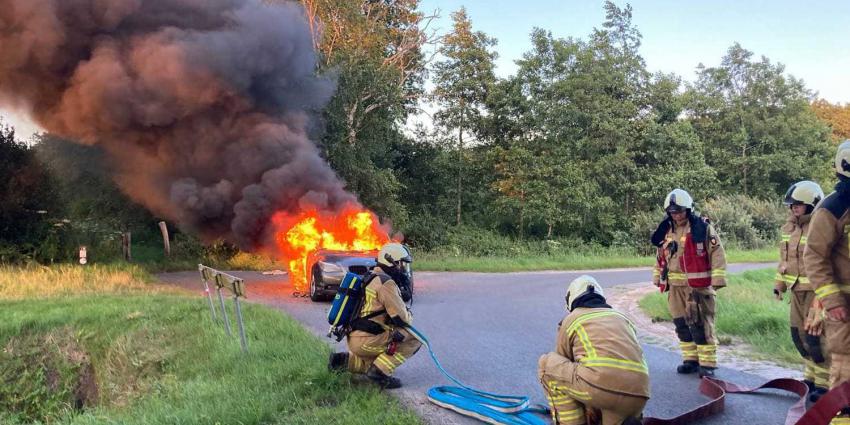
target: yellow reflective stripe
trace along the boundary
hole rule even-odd
[[[376,361],[379,362],[385,366],[391,371],[393,371],[394,370],[396,366],[383,355],[376,357]]]
[[[782,242],[786,242],[790,241],[790,234],[781,234],[781,240]]]
[[[780,273],[776,273],[775,278],[776,281],[784,281],[784,275]]]
[[[683,273],[674,272],[670,272],[668,275],[668,278],[671,279],[677,279],[682,280],[686,279],[686,275]]]
[[[406,358],[402,355],[399,353],[395,353],[394,356],[397,362],[398,360],[399,364],[404,363],[406,360]]]
[[[807,284],[811,283],[810,282],[809,278],[805,276],[799,276],[798,278],[800,283]]]
[[[593,347],[589,337],[583,327],[579,326],[576,331],[583,346],[586,352],[588,357],[596,357],[596,352],[594,347]]]
[[[846,417],[836,417],[831,420],[830,425],[850,425],[850,418]]]
[[[819,288],[815,290],[816,296],[817,298],[822,299],[829,296],[840,292],[841,291],[838,285],[834,283],[830,283]]]
[[[659,276],[660,276],[660,271],[657,269],[653,269],[653,275],[654,277]]]
[[[557,416],[559,420],[573,420],[578,419],[584,416],[583,408],[578,409],[574,409],[566,410],[563,411],[559,410],[558,409]]]
[[[566,331],[568,335],[572,335],[576,328],[582,325],[582,323],[588,320],[595,318],[615,315],[622,318],[631,324],[631,321],[626,317],[620,313],[615,311],[603,311],[601,312],[596,312],[587,314],[580,317],[570,324],[570,325]]]
[[[723,269],[715,269],[711,271],[711,276],[714,277],[725,277],[726,275],[726,271]]]
[[[376,291],[368,288],[365,291],[366,297],[365,304],[363,310],[363,312],[367,314],[372,312],[372,304],[376,297]]]
[[[803,245],[807,244],[807,236],[803,235],[800,239],[800,244]]]
[[[597,357],[593,358],[582,358],[580,362],[582,364],[589,367],[608,367],[648,374],[648,368],[645,363],[635,362],[635,361],[605,357]]]

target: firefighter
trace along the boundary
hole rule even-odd
[[[810,401],[815,402],[827,391],[829,376],[829,365],[824,341],[820,337],[822,330],[821,312],[803,265],[803,251],[807,241],[807,234],[812,213],[815,207],[825,196],[819,184],[809,181],[801,181],[792,185],[785,194],[784,204],[789,207],[788,219],[781,228],[780,259],[773,292],[776,299],[781,301],[786,290],[791,288],[790,330],[792,341],[804,360],[805,367],[804,380],[810,390]]]
[[[835,191],[825,198],[815,209],[810,222],[804,254],[804,264],[806,273],[815,292],[815,296],[821,303],[826,312],[824,329],[830,356],[830,388],[834,388],[850,378],[850,315],[847,308],[850,303],[850,227],[850,140],[845,140],[838,148],[835,159],[835,169],[839,181],[835,187]],[[831,422],[835,424],[850,424],[850,408],[846,408]]]
[[[710,222],[694,212],[692,197],[683,189],[675,189],[666,196],[664,206],[667,216],[652,235],[651,241],[658,251],[656,266],[653,271],[653,283],[664,291],[668,291],[668,306],[675,326],[684,362],[676,368],[678,373],[687,374],[698,372],[700,377],[713,376],[717,365],[716,351],[717,343],[715,332],[715,290],[726,285],[726,260],[724,250],[717,234]]]
[[[584,275],[571,282],[565,296],[567,315],[559,324],[555,351],[542,355],[538,363],[538,377],[547,395],[554,424],[575,425],[600,422],[604,425],[638,424],[642,411],[650,396],[649,375],[647,365],[633,325],[626,317],[606,304],[602,288],[593,277]]]
[[[377,265],[365,282],[365,292],[359,316],[351,324],[352,331],[347,335],[348,353],[332,353],[329,360],[329,369],[333,371],[347,370],[353,373],[365,373],[368,378],[383,388],[392,389],[401,387],[401,381],[392,375],[397,368],[419,350],[421,343],[405,328],[412,324],[412,315],[404,302],[397,282],[402,282],[409,278],[412,258],[408,249],[400,243],[388,243],[382,247],[378,254]]]

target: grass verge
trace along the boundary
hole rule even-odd
[[[655,256],[639,256],[630,250],[610,248],[589,251],[578,251],[571,253],[509,256],[493,256],[465,257],[442,253],[414,252],[415,270],[426,271],[460,271],[483,272],[504,272],[550,270],[579,270],[633,267],[645,267],[654,266]],[[751,262],[771,262],[777,260],[777,251],[773,248],[752,250],[728,249],[727,254],[727,261],[732,263]]]
[[[787,364],[800,364],[800,356],[794,347],[789,335],[788,325],[789,317],[789,301],[777,302],[772,295],[774,269],[765,269],[746,272],[730,276],[727,288],[718,291],[716,319],[718,334],[737,337],[754,347],[756,357],[781,362]],[[671,321],[665,294],[653,293],[638,301],[641,309],[655,320]]]
[[[44,423],[59,424],[368,424],[417,424],[421,421],[391,398],[370,386],[353,383],[347,375],[337,376],[326,371],[328,347],[291,319],[269,308],[250,304],[243,307],[250,353],[242,355],[237,338],[227,337],[222,327],[212,325],[205,300],[176,294],[154,287],[145,271],[136,267],[92,267],[70,269],[0,268],[0,347],[0,424]],[[85,295],[68,296],[82,288]]]

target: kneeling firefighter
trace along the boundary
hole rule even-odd
[[[407,331],[405,327],[412,324],[412,316],[402,297],[399,286],[407,284],[410,275],[411,255],[407,248],[399,243],[387,243],[378,252],[377,265],[366,278],[364,295],[358,317],[351,322],[351,331],[347,336],[348,353],[332,353],[329,362],[329,369],[336,371],[348,370],[352,373],[365,373],[368,378],[382,387],[390,389],[401,387],[401,382],[392,373],[421,347],[421,343]]]
[[[541,356],[539,360],[538,375],[548,399],[554,424],[567,425],[594,424],[600,421],[604,425],[637,424],[650,395],[650,390],[648,369],[633,325],[625,316],[613,309],[607,304],[601,287],[593,277],[584,275],[571,282],[565,296],[567,315],[560,323],[557,336],[556,351]]]
[[[698,372],[700,377],[713,376],[717,365],[716,353],[717,343],[715,332],[715,290],[725,286],[726,266],[725,253],[716,232],[707,219],[701,217],[693,211],[693,198],[683,189],[675,189],[668,194],[664,202],[664,207],[667,217],[661,222],[651,238],[651,243],[657,247],[657,263],[653,271],[653,283],[664,291],[668,291],[668,305],[675,327],[683,357],[683,363],[677,367],[677,372],[683,374]]]
[[[792,185],[786,193],[784,204],[789,207],[788,219],[781,228],[780,259],[774,287],[774,295],[779,301],[790,286],[791,291],[790,330],[792,340],[805,362],[804,382],[809,386],[811,402],[817,401],[829,388],[829,362],[824,339],[820,338],[823,325],[821,303],[816,300],[814,290],[806,274],[803,259],[810,219],[815,207],[825,196],[820,186],[812,181],[801,181]]]

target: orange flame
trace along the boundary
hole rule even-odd
[[[320,213],[314,210],[304,211],[294,217],[278,212],[271,218],[277,230],[275,234],[275,242],[288,260],[289,278],[297,292],[307,292],[307,264],[309,256],[316,251],[322,249],[342,251],[370,251],[377,250],[390,239],[387,231],[381,226],[375,214],[365,209],[349,206],[340,213],[335,215]]]

